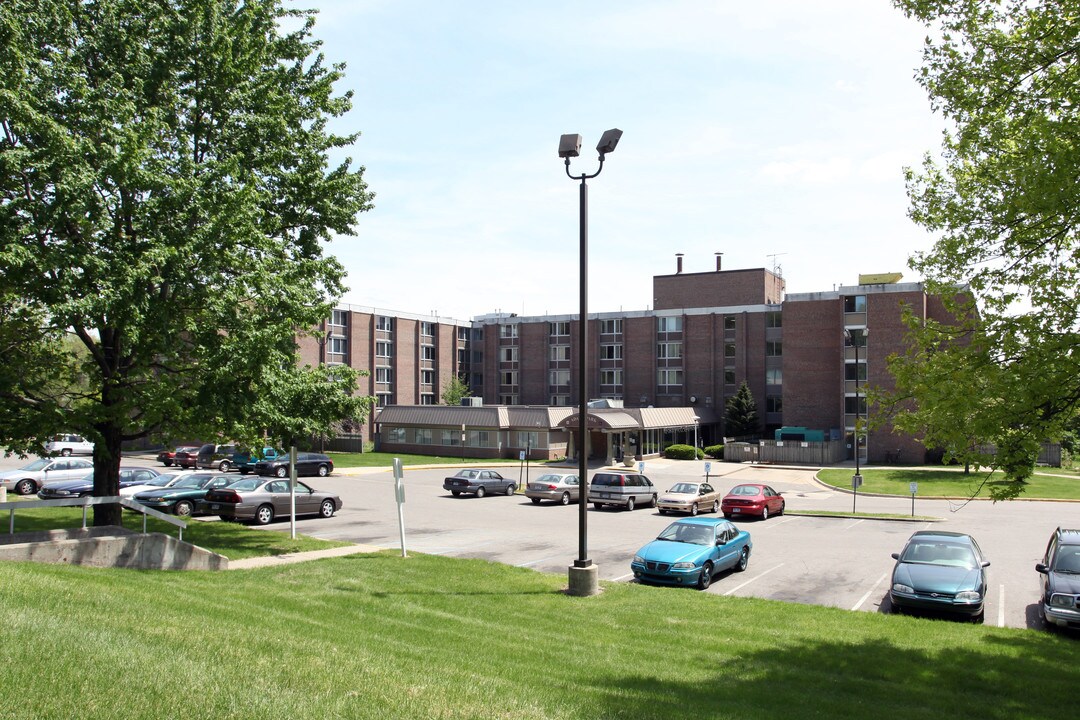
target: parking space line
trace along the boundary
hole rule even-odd
[[[865,522],[865,518],[857,520],[853,523],[843,528],[844,531],[851,529],[864,522]]]
[[[613,581],[618,582],[620,582],[628,579],[633,577],[633,573],[629,573],[631,574],[624,575],[619,577],[613,578]]]
[[[752,583],[777,569],[778,569],[785,564],[781,563],[763,572],[741,584],[723,593],[724,596],[730,595],[744,587]]]
[[[889,575],[889,571],[886,571],[859,600],[851,609],[853,611],[859,610],[860,608],[885,578]]]
[[[999,596],[998,619],[998,627],[1005,627],[1005,584],[999,584]]]

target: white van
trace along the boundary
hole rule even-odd
[[[47,453],[52,454],[57,453],[62,456],[69,456],[75,454],[92,454],[94,449],[94,443],[88,441],[80,435],[70,434],[61,434],[53,437],[45,446]]]

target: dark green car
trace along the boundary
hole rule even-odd
[[[185,517],[195,514],[199,501],[203,500],[210,489],[224,487],[241,478],[210,472],[192,472],[171,486],[143,491],[134,495],[134,500],[152,509]]]

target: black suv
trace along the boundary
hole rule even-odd
[[[1080,629],[1080,529],[1065,529],[1059,527],[1050,538],[1043,560],[1034,567],[1041,576],[1042,597],[1040,604],[1040,612],[1046,624],[1069,628]]]

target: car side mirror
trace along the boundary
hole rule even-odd
[[[1049,570],[1048,566],[1042,563],[1036,563],[1035,568],[1036,572],[1043,574],[1048,574]]]
[[[899,560],[899,553],[892,553],[891,556],[891,558],[895,560]]]
[[[981,567],[985,568],[990,566],[990,561],[984,561],[981,563]]]

